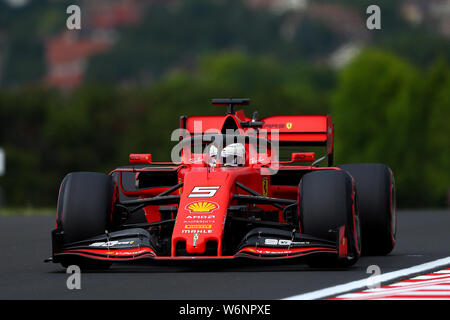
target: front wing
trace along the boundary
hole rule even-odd
[[[159,255],[157,245],[146,230],[137,228],[118,231],[62,246],[58,245],[59,236],[55,230],[53,234],[53,257],[48,260],[57,263],[78,257],[83,258],[113,262],[131,261],[144,259],[153,260],[226,260],[241,258],[245,258],[267,260],[305,257],[309,255],[333,255],[346,260],[348,251],[347,246],[348,242],[345,236],[345,227],[343,226],[336,231],[336,241],[325,240],[298,233],[266,228],[257,228],[248,233],[241,243],[236,253],[232,255],[224,255],[208,256],[204,255],[186,256],[175,256]]]

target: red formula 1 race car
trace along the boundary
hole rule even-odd
[[[395,190],[393,172],[384,164],[353,164],[333,166],[333,126],[330,116],[308,115],[271,116],[258,120],[256,111],[250,119],[241,110],[234,112],[236,105],[249,105],[249,99],[213,99],[213,104],[228,106],[228,113],[224,116],[180,117],[180,128],[174,133],[177,143],[172,152],[172,162],[153,162],[150,154],[131,154],[129,158],[131,166],[118,168],[107,174],[84,172],[69,173],[62,181],[58,201],[56,229],[52,233],[53,254],[51,260],[64,266],[76,264],[83,268],[108,268],[112,263],[139,259],[160,260],[202,260],[250,258],[257,259],[298,259],[312,266],[339,267],[353,265],[362,254],[386,255],[394,248],[396,229]],[[324,147],[323,156],[316,160],[314,152],[297,152],[304,147]],[[287,148],[297,151],[289,154],[290,160],[279,160]],[[328,161],[328,166],[317,166],[324,160]]]

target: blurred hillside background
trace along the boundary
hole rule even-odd
[[[0,0],[0,145],[6,153],[6,172],[0,179],[3,205],[10,207],[55,206],[60,182],[67,172],[78,170],[108,172],[118,166],[127,164],[128,154],[150,152],[155,160],[169,160],[171,147],[170,134],[179,124],[179,115],[223,114],[224,110],[210,106],[210,99],[216,97],[249,97],[253,101],[247,113],[258,110],[261,117],[273,114],[333,114],[335,125],[336,162],[384,162],[392,168],[396,177],[399,207],[448,207],[450,193],[450,1],[446,0],[175,0],[88,0],[84,1],[30,0]],[[81,30],[68,31],[66,27],[66,7],[77,3],[81,8]],[[381,30],[368,30],[366,8],[373,3],[381,7]]]

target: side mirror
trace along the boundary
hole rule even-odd
[[[303,153],[292,153],[291,157],[291,161],[292,163],[297,162],[311,162],[311,163],[315,161],[315,153],[313,152],[305,152]]]
[[[133,164],[149,164],[152,162],[152,158],[151,154],[130,154],[129,157],[129,162]]]

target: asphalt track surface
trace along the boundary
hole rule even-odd
[[[383,273],[390,272],[450,256],[450,211],[400,211],[398,217],[398,237],[397,246],[389,256],[362,257],[352,268],[339,270],[333,269],[312,269],[302,264],[286,264],[282,262],[273,262],[269,264],[241,264],[230,263],[224,264],[188,265],[154,264],[147,265],[115,264],[107,272],[84,272],[81,276],[81,290],[67,290],[66,282],[69,275],[60,265],[52,263],[44,263],[43,260],[51,255],[50,232],[55,225],[54,217],[46,216],[22,216],[0,217],[0,299],[101,299],[216,300],[265,300],[280,299],[356,280],[365,279],[371,275],[366,273],[369,265],[378,265]]]

